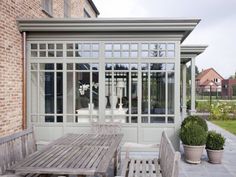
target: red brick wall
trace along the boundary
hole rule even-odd
[[[5,0],[0,2],[0,136],[10,134],[17,131],[21,130],[22,126],[22,62],[22,40],[21,33],[17,30],[16,18],[31,18],[48,17],[41,11],[41,2],[38,0],[32,0],[28,1],[24,0]]]
[[[22,58],[22,38],[21,34],[18,30],[16,22],[16,18],[49,18],[42,10],[41,5],[41,0],[0,0],[0,136],[7,135],[17,131],[21,130],[22,126],[22,100],[23,102],[22,93],[22,67],[23,63]],[[53,17],[64,17],[64,0],[53,0]],[[72,12],[72,17],[83,17],[83,13],[75,8]],[[81,3],[80,0],[71,0],[75,3],[74,1]],[[82,3],[81,5],[77,4],[81,9]]]

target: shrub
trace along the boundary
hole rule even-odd
[[[197,112],[210,112],[211,108],[210,102],[208,101],[197,101],[198,104],[197,104],[196,108]]]
[[[203,127],[198,124],[197,124],[193,122],[187,122],[182,128],[181,126],[180,133],[180,138],[185,145],[198,146],[204,145],[206,144],[207,132]]]
[[[231,111],[232,107],[230,106],[226,103],[221,103],[217,102],[219,103],[213,104],[211,105],[210,116],[209,118],[212,120],[229,120],[230,118],[229,114]]]
[[[209,131],[207,136],[206,149],[217,150],[222,150],[225,143],[225,138],[219,133],[214,132],[216,131]]]
[[[208,131],[208,126],[205,119],[202,118],[198,116],[187,116],[189,117],[185,118],[181,125],[181,127],[184,127],[186,123],[191,122],[199,125],[204,128],[205,131]]]
[[[188,100],[186,105],[188,110],[192,109],[191,108],[191,100]],[[195,107],[198,107],[198,103],[199,102],[195,101]]]

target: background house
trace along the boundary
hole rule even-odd
[[[97,17],[99,13],[92,0],[32,0],[28,1],[20,0],[15,1],[0,1],[0,72],[0,136],[6,135],[20,130],[26,126],[26,119],[25,83],[25,63],[23,51],[24,51],[23,44],[23,35],[18,31],[16,19],[19,18],[25,18],[29,19],[38,18],[70,18],[68,17],[78,18]]]
[[[221,94],[222,98],[227,98],[232,99],[235,95],[236,97],[236,79],[224,79],[226,80],[222,80],[222,90]]]
[[[200,73],[199,74],[196,78],[196,90],[198,93],[207,92],[221,92],[221,82],[224,78],[214,69],[213,68],[209,68],[209,69],[204,70]]]

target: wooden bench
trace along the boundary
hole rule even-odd
[[[12,165],[16,164],[18,162],[23,159],[27,156],[36,151],[36,145],[34,136],[33,131],[32,129],[28,129],[8,136],[2,137],[0,139],[0,175],[13,176],[14,176],[14,174],[9,173],[8,169],[10,169]],[[28,174],[25,176],[35,176],[32,174]]]
[[[135,158],[131,158],[127,155],[122,168],[121,175],[123,177],[137,177],[141,176],[156,177],[178,177],[179,172],[180,154],[180,153],[175,151],[166,133],[163,131],[159,148],[159,158],[147,159],[144,158],[140,159]],[[150,146],[153,147],[155,146]],[[127,153],[128,155],[128,150]]]

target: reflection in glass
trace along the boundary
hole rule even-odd
[[[76,66],[76,70],[90,70],[90,64],[86,63],[77,63]]]
[[[105,66],[105,70],[112,70],[112,64],[106,64]]]
[[[167,63],[166,66],[166,70],[174,70],[174,63]]]
[[[75,110],[81,109],[84,108],[88,108],[88,104],[90,103],[90,73],[88,72],[77,72],[75,73],[76,95],[76,106]]]
[[[58,75],[56,75],[57,77],[57,96],[56,94],[57,98],[57,112],[58,114],[62,114],[63,112],[63,74],[64,73],[60,72],[55,73]]]
[[[38,73],[36,72],[31,72],[31,113],[35,114],[38,113],[38,93],[37,95],[38,91]]]
[[[74,81],[73,77],[74,79],[73,74],[73,72],[67,72],[67,113],[73,114],[74,113],[74,109],[73,94],[73,79]]]
[[[99,105],[99,87],[98,83],[99,77],[99,73],[97,72],[93,72],[92,75],[92,102],[94,106],[94,109],[98,109]]]
[[[161,63],[151,63],[150,66],[150,70],[165,70],[165,64]]]
[[[46,44],[39,44],[39,48],[42,49],[46,49]]]
[[[143,72],[142,75],[142,105],[141,103],[142,107],[142,114],[148,114],[148,74],[147,72]]]
[[[131,114],[138,114],[138,74],[137,72],[133,72],[132,74],[131,72]]]
[[[175,83],[174,76],[174,72],[170,72],[172,73],[168,73],[168,114],[174,114],[174,103],[175,99],[174,94],[174,87]]]
[[[114,70],[129,70],[129,64],[115,64],[114,66]]]
[[[165,123],[165,117],[150,117],[150,123]]]
[[[174,123],[174,117],[168,117],[168,123]]]
[[[150,108],[150,113],[153,114],[165,114],[165,81],[165,73],[150,73]]]

